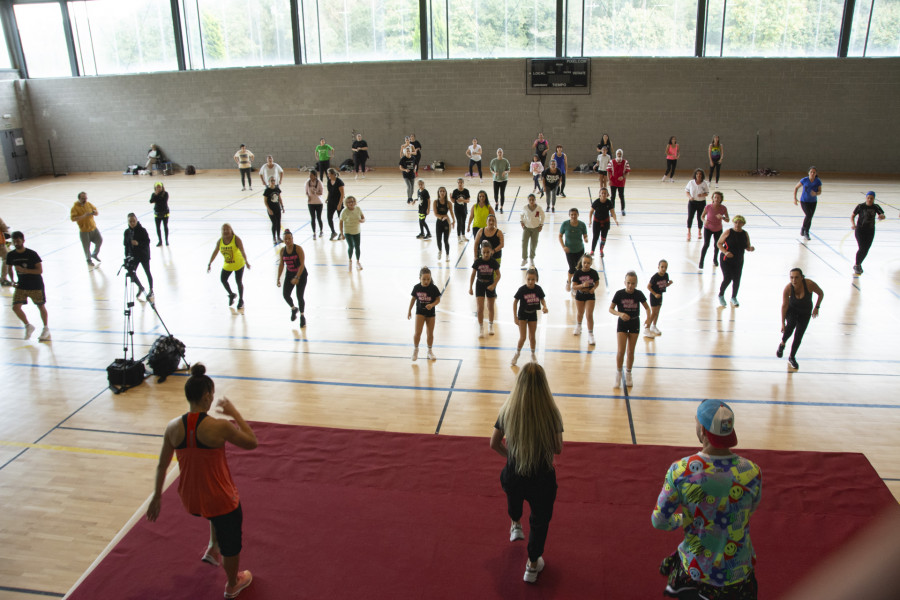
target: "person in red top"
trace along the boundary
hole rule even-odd
[[[155,522],[160,513],[162,492],[167,470],[173,455],[177,455],[180,471],[178,491],[185,509],[192,514],[210,520],[210,540],[202,560],[214,566],[222,565],[226,571],[227,581],[224,598],[235,598],[253,581],[250,570],[238,571],[242,543],[242,511],[238,492],[230,474],[225,455],[225,443],[229,442],[243,449],[255,449],[258,444],[255,434],[231,402],[223,396],[216,404],[225,416],[233,420],[215,418],[207,414],[214,401],[215,386],[212,379],[205,374],[207,367],[198,363],[191,368],[191,376],[185,384],[185,392],[190,408],[189,412],[170,421],[166,429],[157,469],[154,492],[147,511],[148,521]]]
[[[617,149],[616,154],[614,159],[609,161],[607,168],[611,190],[611,201],[615,202],[617,190],[620,200],[621,212],[624,217],[626,215],[625,208],[624,187],[626,182],[626,178],[631,169],[628,161],[624,158],[622,149]]]

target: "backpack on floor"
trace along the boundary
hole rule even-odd
[[[354,163],[352,159],[347,159],[341,163],[339,170],[342,171],[352,171],[354,168]]]
[[[194,175],[196,174],[196,170],[194,166],[195,165],[187,165],[185,168],[185,175]]]
[[[183,343],[173,336],[160,336],[153,344],[147,357],[147,363],[153,371],[153,374],[159,377],[158,382],[164,382],[166,378],[177,370],[185,351],[185,347]]]

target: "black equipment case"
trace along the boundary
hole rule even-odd
[[[116,359],[107,367],[108,379],[110,387],[116,392],[138,385],[144,380],[145,374],[145,368],[143,362],[130,359]],[[122,388],[117,391],[116,388]]]

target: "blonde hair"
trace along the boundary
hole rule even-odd
[[[537,363],[532,362],[525,365],[519,373],[514,387],[500,411],[498,419],[507,441],[507,448],[517,474],[525,476],[535,473],[542,469],[552,468],[560,434],[563,428],[562,418],[551,393],[544,369]]]
[[[746,224],[746,219],[741,215],[735,215],[737,216],[733,217],[732,222],[735,223],[739,222],[743,225]]]

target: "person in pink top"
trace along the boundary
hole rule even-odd
[[[679,146],[675,136],[672,136],[669,140],[666,150],[666,160],[667,164],[665,173],[661,181],[666,183],[667,176],[670,183],[674,182],[674,175],[680,153]]]
[[[314,240],[316,236],[316,223],[318,220],[319,234],[320,238],[324,236],[324,232],[322,218],[323,205],[321,197],[324,193],[324,188],[322,182],[318,179],[316,171],[310,171],[309,178],[305,186],[305,190],[308,200],[308,208],[311,220],[313,235]]]
[[[629,163],[624,157],[624,153],[622,149],[617,149],[615,158],[610,161],[607,167],[610,182],[611,192],[611,201],[615,201],[617,190],[619,195],[622,216],[626,216],[625,207],[624,187],[626,182],[626,178],[631,169]]]
[[[712,196],[712,203],[706,206],[703,212],[704,230],[704,244],[702,248],[700,260],[698,265],[700,269],[704,268],[704,262],[706,254],[710,244],[710,237],[714,238],[716,246],[723,231],[723,223],[730,221],[727,208],[723,206],[724,199],[723,195],[720,191],[715,191]],[[718,255],[714,249],[713,256],[713,262],[714,266],[718,266]]]

